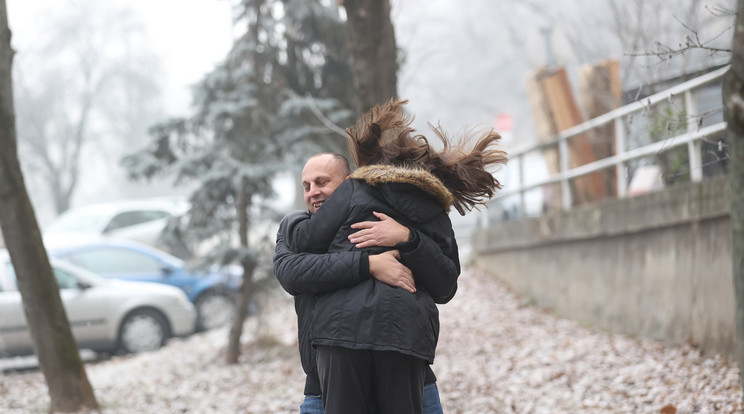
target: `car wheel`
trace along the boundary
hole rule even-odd
[[[125,352],[134,354],[159,349],[165,342],[168,335],[167,324],[162,315],[154,311],[145,309],[135,311],[128,315],[122,323],[119,332],[119,342],[121,347]]]
[[[209,292],[199,297],[195,303],[196,307],[198,320],[197,325],[197,330],[208,330],[229,325],[232,322],[235,315],[235,304],[231,297],[221,292]]]

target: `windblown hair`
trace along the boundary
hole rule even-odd
[[[383,105],[375,106],[354,125],[346,130],[348,137],[347,142],[354,163],[359,167],[377,164],[392,165],[400,167],[425,170],[435,176],[452,193],[454,200],[453,204],[459,213],[463,215],[478,205],[484,205],[502,186],[489,170],[498,168],[507,162],[506,152],[493,148],[500,139],[500,135],[491,130],[483,132],[469,151],[464,147],[473,137],[467,134],[453,144],[440,126],[430,126],[443,145],[441,150],[434,149],[423,135],[416,134],[411,125],[412,119],[403,112],[403,106],[408,100],[391,100]]]

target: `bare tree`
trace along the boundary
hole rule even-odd
[[[670,60],[678,56],[685,56],[694,51],[704,51],[711,55],[722,53],[728,55],[731,51],[729,47],[716,46],[719,42],[721,38],[733,29],[733,25],[727,24],[721,28],[718,33],[703,33],[704,27],[700,15],[694,12],[694,6],[699,5],[699,1],[692,1],[688,16],[688,21],[684,21],[676,17],[674,17],[680,27],[684,29],[685,33],[681,40],[676,43],[669,44],[658,40],[653,41],[651,47],[642,52],[634,52],[627,54],[632,57],[643,56],[650,56],[655,58],[662,62]],[[735,12],[722,6],[706,7],[711,15],[720,18],[724,18],[734,16]]]
[[[591,63],[611,57],[621,59],[621,81],[624,86],[655,83],[667,75],[673,69],[682,73],[691,66],[700,64],[702,60],[718,52],[730,32],[730,21],[727,17],[727,6],[718,4],[712,6],[701,0],[684,0],[676,2],[661,0],[579,0],[574,7],[555,7],[549,14],[549,20],[564,28],[574,52],[581,63]],[[667,61],[670,56],[679,58],[672,62]]]
[[[24,49],[18,61],[15,79],[17,107],[19,150],[31,179],[45,184],[57,214],[67,210],[84,174],[101,165],[110,166],[115,158],[99,162],[107,157],[107,152],[118,152],[137,143],[137,134],[143,143],[146,136],[146,125],[158,114],[147,104],[154,101],[158,91],[153,80],[156,64],[155,59],[148,54],[142,28],[135,16],[125,9],[116,9],[105,3],[84,0],[74,2],[74,7],[65,7],[49,21],[41,41]],[[96,155],[89,157],[87,151],[97,145]]]
[[[51,399],[51,412],[75,412],[84,409],[97,409],[98,405],[74,340],[59,293],[58,287],[42,242],[41,235],[25,186],[17,154],[12,81],[11,71],[14,52],[10,46],[11,34],[9,27],[5,0],[0,0],[0,225],[17,277],[17,282],[36,353],[48,386]]]

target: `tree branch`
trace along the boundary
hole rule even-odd
[[[655,40],[656,50],[636,53],[626,53],[626,56],[639,57],[656,56],[663,62],[671,59],[678,55],[682,55],[693,50],[707,50],[710,54],[721,53],[731,53],[733,49],[710,46],[710,43],[733,29],[733,25],[728,26],[719,33],[706,41],[701,41],[698,31],[690,27],[679,19],[675,17],[673,18],[691,34],[685,36],[684,41],[679,43],[677,47],[671,47]],[[728,14],[725,8],[716,7],[715,11],[711,10],[711,13],[717,16],[724,17]]]
[[[340,135],[346,139],[346,134],[345,130],[335,124],[326,117],[323,114],[317,107],[315,103],[314,99],[311,95],[307,94],[305,96],[309,104],[311,110],[314,114],[326,127]]]

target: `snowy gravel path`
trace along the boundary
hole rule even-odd
[[[665,347],[656,342],[597,332],[529,306],[494,279],[470,268],[461,275],[459,291],[451,303],[440,307],[441,333],[434,370],[438,377],[442,403],[448,413],[740,413],[742,396],[736,365],[717,358],[705,358],[691,347]],[[160,351],[137,356],[119,357],[87,365],[87,373],[105,414],[134,413],[296,413],[302,398],[303,377],[296,348],[296,323],[291,297],[280,292],[270,300],[272,307],[260,324],[254,319],[247,321],[243,356],[239,366],[225,366],[222,355],[227,337],[226,329],[172,341]],[[48,413],[49,402],[42,376],[38,371],[0,374],[0,414]]]

